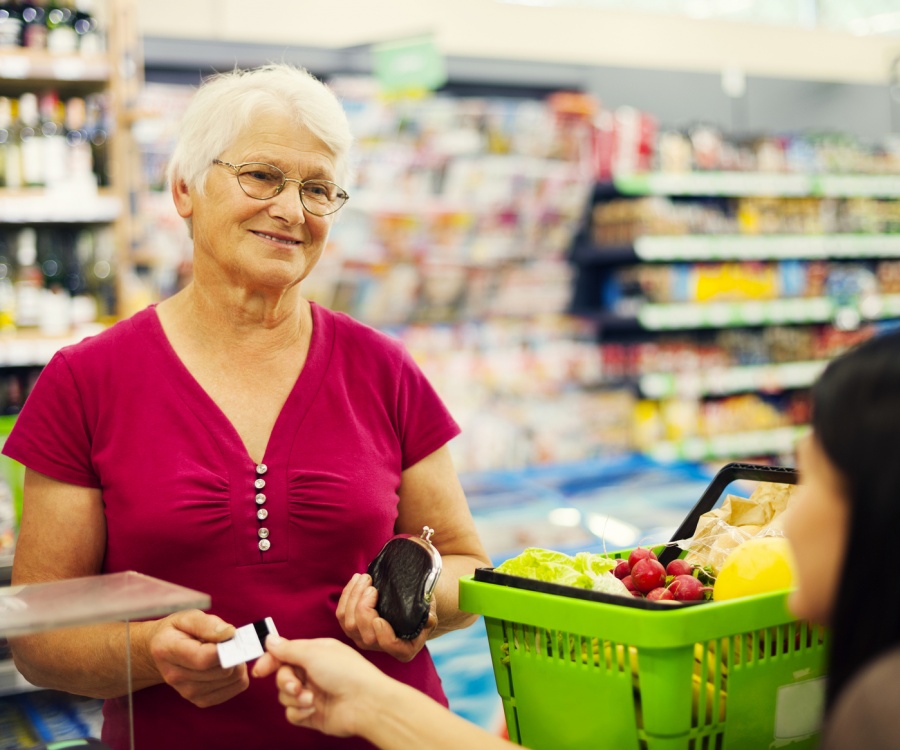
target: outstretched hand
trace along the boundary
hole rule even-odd
[[[253,677],[266,677],[275,671],[280,703],[285,707],[287,720],[293,724],[314,729],[327,734],[343,737],[356,735],[378,709],[368,703],[383,694],[392,681],[350,647],[333,639],[291,640],[271,635],[266,640],[267,653],[258,659],[253,669]]]

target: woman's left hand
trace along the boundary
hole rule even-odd
[[[336,616],[346,635],[362,650],[384,651],[402,662],[407,662],[413,659],[422,648],[430,635],[437,628],[436,599],[432,599],[430,612],[426,623],[422,631],[415,639],[407,640],[397,637],[389,623],[378,615],[376,605],[378,593],[372,584],[372,578],[366,574],[355,574],[345,587],[337,606]]]

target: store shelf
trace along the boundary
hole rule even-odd
[[[843,311],[849,311],[862,320],[873,320],[900,317],[900,295],[873,295],[861,300],[841,304],[830,298],[823,297],[741,302],[644,304],[637,312],[637,321],[644,329],[657,331],[666,330],[688,330],[692,329],[803,323],[819,323],[832,321]]]
[[[45,337],[20,333],[12,338],[0,338],[0,367],[21,367],[42,366],[47,364],[55,353],[62,348],[79,342],[88,336],[97,334],[105,328],[101,324],[95,324],[77,331],[68,336],[60,337]]]
[[[696,398],[733,394],[756,391],[763,392],[776,392],[788,389],[803,388],[810,386],[826,366],[828,361],[804,361],[776,364],[716,368],[686,373],[648,373],[639,378],[639,388],[643,397],[655,399],[669,398],[674,396]]]
[[[850,234],[810,235],[723,235],[655,235],[638,237],[633,244],[613,245],[598,245],[586,240],[576,243],[573,248],[572,259],[575,263],[612,266],[639,263],[745,261],[764,260],[871,259],[900,258],[900,235]]]
[[[111,77],[110,61],[105,57],[97,57],[74,54],[61,54],[21,49],[4,49],[0,54],[0,79],[15,80],[31,83],[53,82],[104,83],[109,81]]]
[[[724,235],[647,236],[637,238],[633,247],[634,261],[651,262],[732,261],[804,259],[900,258],[900,235],[758,235],[754,236]]]
[[[114,221],[122,214],[122,203],[119,197],[105,190],[101,190],[94,193],[81,189],[50,191],[35,189],[10,191],[0,190],[0,223],[12,224],[59,223],[105,223]]]
[[[35,686],[30,683],[19,673],[11,659],[0,661],[0,696],[15,694],[37,690]]]
[[[656,172],[652,173],[619,176],[614,179],[614,187],[622,195],[712,196],[734,197],[749,196],[780,197],[821,196],[834,197],[878,197],[891,198],[900,197],[900,175],[823,175],[741,172],[697,172],[671,173]]]
[[[719,435],[709,438],[695,437],[677,441],[660,442],[650,447],[647,452],[653,459],[665,462],[670,462],[678,460],[701,461],[738,457],[794,453],[796,441],[808,431],[807,426],[790,426],[766,430],[761,430]]]

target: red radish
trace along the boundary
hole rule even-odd
[[[636,590],[634,590],[630,593],[634,596],[632,597],[640,598],[644,598],[644,595],[640,592]]]
[[[630,566],[627,560],[619,560],[616,566],[613,571],[615,577],[621,580],[626,576],[630,574],[631,570]]]
[[[672,591],[663,587],[659,587],[650,591],[645,598],[649,600],[674,600],[675,598]]]
[[[636,563],[643,559],[648,558],[656,560],[657,556],[650,548],[636,547],[630,554],[628,558],[628,563],[631,569],[633,570]]]
[[[668,586],[677,601],[695,601],[702,600],[706,592],[712,590],[712,587],[705,586],[696,578],[691,575],[678,575]]]
[[[621,579],[622,582],[629,591],[635,591],[635,586],[631,575],[627,575]]]
[[[654,559],[646,558],[637,562],[632,568],[631,576],[635,588],[643,593],[647,593],[655,588],[665,586],[666,571],[662,564]]]
[[[693,570],[693,566],[683,559],[679,558],[671,561],[666,567],[666,573],[671,576],[686,575],[692,575]]]

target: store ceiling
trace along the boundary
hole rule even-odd
[[[900,0],[498,0],[511,4],[539,6],[573,6],[681,15],[697,19],[711,19],[846,31],[858,35],[900,33]]]

